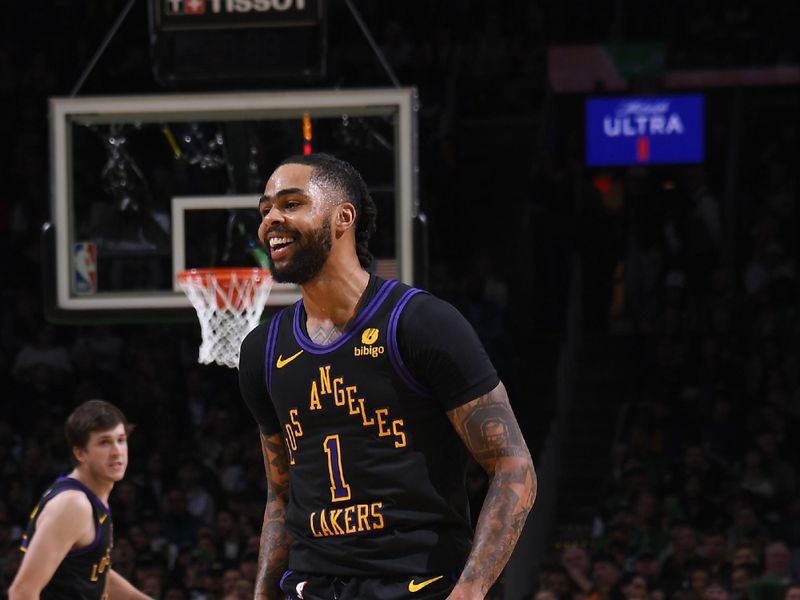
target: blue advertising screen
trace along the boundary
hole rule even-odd
[[[591,166],[636,165],[679,163],[698,163],[704,160],[704,100],[702,95],[681,95],[677,96],[644,97],[588,98],[585,105],[586,131],[586,165]]]

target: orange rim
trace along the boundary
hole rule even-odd
[[[199,279],[202,285],[205,285],[209,276],[224,284],[228,282],[235,276],[237,280],[242,281],[248,279],[259,281],[269,276],[269,270],[257,267],[247,268],[196,268],[190,269],[177,273],[178,282],[185,283],[189,280],[196,282]]]

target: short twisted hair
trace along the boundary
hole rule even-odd
[[[346,200],[353,204],[356,210],[355,232],[356,252],[362,268],[366,269],[371,265],[373,257],[368,248],[368,242],[376,228],[377,208],[369,193],[367,186],[359,172],[349,163],[326,153],[314,153],[307,155],[294,155],[287,158],[279,165],[294,164],[306,165],[312,167],[311,181],[333,188],[340,192]]]

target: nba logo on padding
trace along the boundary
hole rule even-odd
[[[74,248],[74,285],[76,294],[92,294],[97,292],[97,254],[96,245],[91,242],[76,242]]]

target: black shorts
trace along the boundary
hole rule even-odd
[[[325,576],[304,574],[287,571],[282,577],[280,585],[287,599],[296,600],[444,600],[450,594],[458,578],[456,574],[430,574],[402,577],[378,577],[374,578]]]

